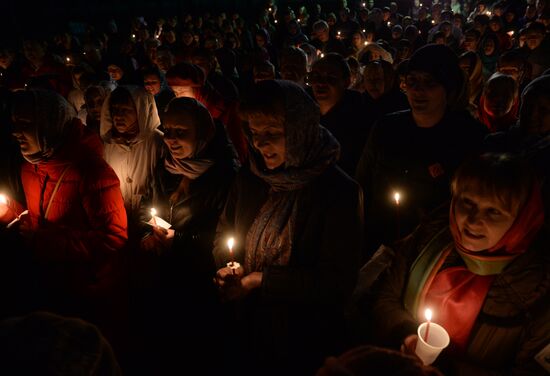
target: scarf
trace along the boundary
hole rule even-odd
[[[173,158],[171,154],[165,159],[165,166],[166,170],[173,174],[182,175],[191,180],[195,180],[196,179],[207,171],[214,164],[214,160],[210,159],[201,159],[191,158],[179,159]]]
[[[453,347],[459,352],[464,352],[477,317],[482,307],[490,287],[496,276],[502,272],[508,264],[514,260],[517,256],[526,252],[529,246],[544,222],[544,216],[540,186],[534,184],[531,194],[510,228],[496,244],[488,250],[480,252],[472,252],[462,247],[461,236],[456,223],[454,209],[454,199],[451,204],[450,217],[450,226],[455,248],[464,262],[465,266],[450,267],[438,272],[432,282],[425,285],[425,298],[423,306],[432,308],[437,314],[437,322],[445,328],[449,334]]]
[[[268,198],[261,208],[247,234],[245,242],[245,269],[247,273],[259,271],[270,265],[287,265],[290,258],[301,190],[328,168],[336,163],[339,156],[340,146],[338,142],[330,132],[319,124],[320,114],[318,106],[300,86],[289,81],[274,80],[268,85],[276,85],[281,89],[285,99],[285,131],[286,153],[284,166],[273,170],[265,168],[262,156],[252,147],[250,158],[251,171],[270,186]],[[253,146],[252,140],[248,134],[251,147]]]

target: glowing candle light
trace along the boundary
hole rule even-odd
[[[132,38],[136,38],[136,35],[134,34],[131,35]]]
[[[271,7],[267,9],[269,10],[267,11],[272,12],[272,8]]]
[[[364,1],[362,4],[363,9],[364,8],[366,7],[366,3]]]
[[[389,20],[387,23],[388,28],[389,27],[391,26],[391,22]]]
[[[0,194],[0,204],[7,205],[8,201],[6,195],[2,194]]]
[[[234,255],[233,251],[234,243],[235,242],[233,237],[230,237],[227,242],[227,245],[229,249],[230,260],[231,261],[227,263],[227,268],[228,266],[231,270],[233,275],[236,274],[236,270],[240,267],[240,264],[234,260]]]
[[[297,22],[300,23],[301,21],[300,17],[299,19],[298,17]]]
[[[514,31],[512,30],[513,31],[508,31],[507,34],[511,37],[514,35]]]
[[[394,195],[394,199],[396,203],[396,205],[399,205],[400,199],[400,194],[399,192],[395,192]]]
[[[366,29],[362,29],[362,32],[365,33],[366,31]]]
[[[156,217],[157,212],[155,208],[151,208],[150,213],[152,217],[152,222],[154,226],[157,226]]]
[[[430,325],[432,317],[432,313],[431,309],[426,309],[425,312],[425,316],[427,321],[426,324],[426,328],[424,337],[424,341],[428,344],[428,340]]]
[[[366,46],[370,43],[367,41],[366,41],[364,42],[364,46]]]
[[[278,22],[278,20],[274,20],[274,23],[277,24]]]
[[[431,23],[434,24],[435,24],[435,20],[432,20]]]
[[[324,58],[324,53],[321,53],[320,56],[322,58]]]
[[[66,57],[66,61],[69,62],[71,61],[70,57]]]

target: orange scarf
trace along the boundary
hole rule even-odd
[[[453,347],[460,352],[465,351],[474,324],[483,304],[488,291],[495,277],[516,257],[526,251],[544,222],[544,214],[541,194],[539,186],[535,184],[528,200],[505,235],[490,249],[480,252],[470,252],[462,246],[460,233],[455,220],[454,207],[454,199],[451,204],[450,217],[450,227],[454,240],[456,250],[464,260],[467,266],[450,267],[438,272],[430,285],[426,286],[427,290],[424,305],[433,309],[437,314],[437,322],[445,328],[450,336]]]

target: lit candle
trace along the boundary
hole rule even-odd
[[[432,313],[431,309],[426,309],[425,312],[425,316],[427,321],[426,324],[426,328],[424,337],[424,341],[428,344],[428,340],[430,325],[432,317]]]
[[[300,18],[298,18],[297,21],[299,24],[301,22]]]
[[[271,7],[267,9],[269,10],[267,11],[272,12],[272,8]]]
[[[66,61],[69,62],[70,62],[71,58],[70,60],[70,57],[66,57]]]
[[[131,37],[134,38],[137,36],[134,34],[132,34]]]
[[[432,20],[431,23],[434,24],[435,24],[435,20]]]
[[[322,58],[324,58],[324,53],[321,53],[320,56]]]
[[[236,274],[236,270],[240,267],[240,264],[234,260],[233,245],[234,247],[234,238],[230,237],[227,242],[227,245],[229,249],[230,260],[231,261],[227,263],[227,265],[232,271],[232,275]]]
[[[387,23],[388,28],[389,27],[391,26],[391,22],[389,20]]]
[[[366,46],[370,43],[367,41],[366,41],[364,42],[364,46]]]
[[[338,38],[342,37],[341,36],[341,31],[338,31],[337,34]]]
[[[157,212],[155,208],[151,208],[150,212],[152,217],[152,222],[154,226],[157,226],[156,217]]]
[[[277,24],[278,22],[278,20],[274,20],[274,23]]]
[[[6,195],[2,194],[0,194],[0,204],[7,205],[8,201]]]
[[[489,11],[487,11],[487,15],[490,16],[493,14]]]
[[[366,4],[364,1],[362,4],[363,9],[365,6],[366,8]]]
[[[507,33],[511,38],[514,34],[514,31],[513,30],[508,32]]]

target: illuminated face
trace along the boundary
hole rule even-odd
[[[437,82],[432,75],[425,72],[413,71],[406,76],[406,94],[413,113],[428,115],[438,113],[447,106],[446,93],[444,86]]]
[[[499,200],[493,197],[482,196],[474,192],[466,191],[455,198],[454,208],[456,221],[463,246],[470,251],[477,252],[489,249],[498,243],[512,225],[518,213],[518,208],[506,209]]]
[[[263,158],[265,165],[268,169],[275,169],[283,165],[286,159],[285,155],[286,151],[285,128],[282,120],[270,116],[266,116],[262,114],[257,114],[249,117],[248,122],[254,148],[260,152]]]
[[[196,125],[189,121],[183,121],[176,124],[164,124],[164,141],[173,157],[177,159],[191,158],[195,152],[197,142]]]
[[[34,107],[30,101],[22,101],[20,102],[14,103],[13,114],[12,113],[13,128],[12,133],[18,143],[23,156],[29,156],[37,153],[41,151],[41,148],[37,137]]]
[[[155,95],[159,93],[161,88],[161,84],[160,80],[158,76],[154,74],[149,74],[144,76],[143,80],[143,84],[146,91],[153,95]]]
[[[111,104],[110,109],[111,114],[114,126],[117,131],[122,134],[127,134],[134,133],[138,128],[137,115],[137,111],[134,103],[130,101],[126,103],[117,103]]]
[[[487,39],[484,44],[483,49],[485,55],[488,56],[492,56],[495,51],[495,42],[491,39]]]

